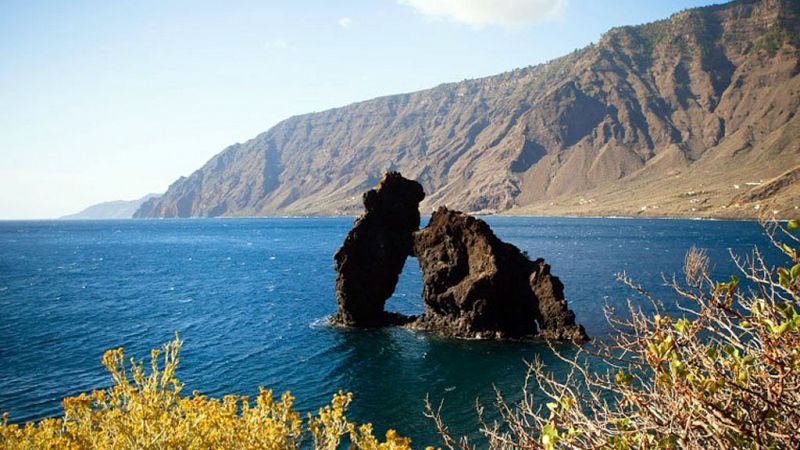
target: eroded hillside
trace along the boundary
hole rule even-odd
[[[252,140],[226,148],[196,172],[173,183],[163,197],[149,201],[138,210],[137,217],[175,217],[235,215],[350,214],[359,210],[361,192],[375,185],[385,171],[395,170],[422,183],[428,195],[421,207],[425,212],[441,205],[468,211],[491,211],[524,214],[633,214],[743,217],[777,209],[781,215],[795,215],[800,202],[800,123],[796,114],[800,108],[800,2],[793,0],[740,0],[728,4],[682,11],[660,22],[610,30],[598,43],[548,63],[485,78],[443,85],[428,90],[374,99],[327,111],[289,118]]]

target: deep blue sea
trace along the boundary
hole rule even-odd
[[[475,430],[475,398],[492,399],[492,384],[512,394],[519,392],[526,368],[524,361],[540,356],[555,372],[564,369],[542,342],[519,343],[451,340],[400,329],[361,331],[328,327],[323,320],[335,311],[333,256],[352,224],[352,218],[269,218],[249,219],[0,222],[0,411],[10,412],[12,421],[21,422],[59,414],[61,398],[110,384],[110,379],[100,362],[104,350],[124,345],[128,354],[143,358],[178,331],[185,341],[178,375],[186,384],[186,392],[255,394],[259,386],[294,392],[301,410],[313,410],[326,403],[337,389],[355,393],[350,418],[371,421],[381,433],[390,425],[419,445],[434,442],[434,427],[422,414],[426,394],[436,403],[443,398],[445,418],[456,433]],[[570,305],[591,337],[602,339],[609,333],[601,310],[604,302],[621,305],[634,294],[615,281],[614,274],[624,270],[670,305],[674,300],[660,276],[680,271],[686,251],[693,245],[709,250],[715,275],[726,279],[734,271],[728,252],[746,254],[754,245],[769,248],[757,222],[625,219],[487,217],[497,235],[551,264],[553,273],[562,279]],[[409,313],[422,312],[421,284],[417,262],[410,258],[387,309]]]

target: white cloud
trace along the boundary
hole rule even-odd
[[[281,39],[273,39],[275,40],[268,41],[264,43],[264,47],[268,49],[280,49],[287,48],[288,44],[285,40]]]
[[[427,18],[436,19],[448,19],[467,24],[478,28],[489,25],[499,26],[507,28],[519,28],[530,25],[560,18],[566,6],[568,0],[397,0],[399,4],[410,6]]]
[[[337,20],[337,22],[339,26],[346,29],[351,27],[353,23],[352,19],[348,17],[343,17]]]

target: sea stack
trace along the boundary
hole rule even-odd
[[[376,187],[363,194],[365,213],[357,219],[341,247],[334,256],[337,270],[336,293],[338,310],[332,321],[337,324],[361,327],[372,327],[402,323],[408,320],[404,316],[384,312],[384,305],[393,292],[407,257],[412,255],[414,232],[418,230],[420,222],[419,204],[425,195],[421,185],[415,181],[406,179],[397,172],[387,172]]]
[[[420,183],[403,178],[398,172],[388,172],[376,187],[363,195],[365,213],[358,218],[335,256],[337,276],[336,291],[338,309],[331,321],[337,324],[358,327],[402,325],[451,337],[507,339],[535,336],[563,340],[586,340],[587,336],[582,326],[576,324],[574,313],[568,308],[562,282],[550,273],[550,267],[541,259],[532,261],[516,247],[497,238],[486,222],[466,214],[443,207],[434,212],[427,227],[419,231],[420,217],[418,206],[425,196]],[[425,311],[421,317],[409,317],[384,311],[385,302],[392,295],[408,255],[416,256],[422,272]]]
[[[575,323],[575,314],[568,308],[561,281],[550,274],[550,267],[542,258],[532,261],[516,247],[497,238],[486,222],[466,214],[443,207],[435,211],[428,226],[415,234],[415,252],[423,275],[425,313],[412,324],[416,328],[430,330],[446,336],[478,338],[517,338],[534,335],[551,339],[585,340],[587,336],[583,327]]]

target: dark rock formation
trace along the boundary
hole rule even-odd
[[[413,233],[419,228],[420,218],[418,206],[425,196],[420,183],[403,178],[398,172],[390,172],[385,174],[376,188],[368,191],[362,196],[366,212],[356,220],[354,226],[347,236],[342,247],[335,254],[337,276],[336,289],[338,311],[332,319],[335,323],[352,326],[367,327],[401,323],[409,320],[401,315],[384,312],[384,304],[394,290],[406,259],[413,251]]]
[[[550,267],[541,259],[532,261],[516,247],[497,238],[485,222],[460,212],[441,208],[432,215],[429,226],[415,234],[415,251],[424,279],[425,314],[414,322],[413,327],[456,337],[513,338],[535,335],[548,338],[582,340],[587,338],[583,327],[575,324],[575,315],[567,306],[560,280],[550,274]]]
[[[425,195],[419,183],[403,178],[398,172],[388,172],[376,188],[365,193],[363,199],[366,212],[358,218],[335,257],[337,276],[336,291],[338,310],[332,319],[333,323],[350,326],[365,327],[403,325],[456,337],[499,338],[517,338],[534,335],[548,338],[580,340],[587,339],[583,327],[576,325],[574,313],[568,309],[560,280],[550,275],[549,266],[541,259],[532,261],[516,247],[497,238],[485,222],[463,213],[441,208],[434,213],[428,226],[418,232],[420,220],[418,205]],[[423,275],[425,314],[417,318],[386,312],[383,306],[394,290],[407,257],[417,255]]]

